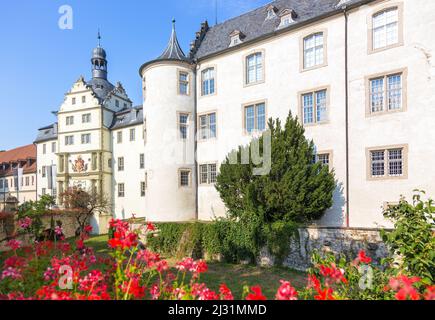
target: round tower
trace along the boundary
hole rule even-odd
[[[161,56],[144,64],[140,69],[140,73],[143,83],[143,93],[144,101],[143,105],[145,138],[145,160],[146,178],[145,215],[148,220],[160,222],[171,221],[188,221],[196,219],[196,191],[195,148],[195,81],[194,66],[183,52],[177,39],[174,19],[171,37],[167,47]]]

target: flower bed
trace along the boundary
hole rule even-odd
[[[147,224],[141,229],[131,230],[128,223],[113,219],[109,225],[114,232],[107,244],[110,250],[110,258],[97,257],[91,248],[84,245],[92,228],[88,226],[75,243],[62,241],[36,243],[29,247],[24,247],[18,239],[7,242],[10,250],[7,254],[3,254],[0,279],[0,298],[5,299],[67,300],[158,300],[231,300],[235,299],[258,300],[272,299],[283,300],[311,299],[318,300],[351,299],[407,299],[418,300],[422,299],[435,300],[435,286],[424,284],[418,278],[403,274],[397,274],[392,270],[382,271],[371,266],[371,259],[362,251],[352,263],[330,256],[323,257],[316,255],[313,260],[315,267],[310,271],[306,288],[298,291],[291,285],[291,279],[283,279],[275,297],[266,297],[260,286],[253,286],[245,289],[242,297],[234,297],[232,290],[222,283],[217,291],[210,290],[201,280],[201,276],[208,270],[206,261],[185,258],[176,263],[176,272],[171,271],[168,262],[139,243],[139,234],[153,232],[155,228],[153,224]],[[367,281],[362,281],[361,270],[370,270]],[[26,227],[26,221],[22,221],[22,227]]]

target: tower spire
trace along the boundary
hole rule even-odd
[[[98,43],[98,47],[101,47],[101,35],[99,27],[98,29],[98,37],[97,35]]]
[[[92,70],[93,78],[99,78],[107,80],[107,65],[106,54],[105,50],[101,47],[101,34],[99,28],[98,30],[97,38],[98,42],[97,46],[93,51],[91,62],[92,64]]]

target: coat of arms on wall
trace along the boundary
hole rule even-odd
[[[78,157],[74,162],[72,165],[72,168],[74,172],[79,173],[85,172],[87,170],[87,166],[89,165],[85,164],[85,163],[81,156],[78,156]]]

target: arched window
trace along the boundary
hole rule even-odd
[[[324,52],[324,32],[318,32],[308,36],[303,39],[303,68],[306,69],[312,68],[318,66],[323,65],[325,61]]]
[[[209,95],[213,95],[215,92],[215,68],[211,67],[212,68],[208,68],[203,71],[202,72],[202,95],[204,96]]]
[[[399,12],[398,7],[392,7],[394,8],[389,8],[375,14],[372,18],[373,34],[372,32],[373,49],[375,50],[387,47],[399,43]]]

